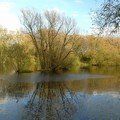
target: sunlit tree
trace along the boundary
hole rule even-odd
[[[70,56],[73,51],[73,47],[75,43],[76,39],[78,39],[77,35],[76,37],[77,32],[76,25],[73,19],[70,18],[59,14],[55,11],[45,11],[43,15],[42,16],[39,12],[32,10],[22,10],[22,23],[25,28],[25,32],[28,33],[32,40],[36,49],[39,59],[41,65],[41,69],[46,70],[55,71],[59,69],[66,68],[67,65],[71,63],[70,59],[69,55]],[[64,67],[63,65],[64,63]]]

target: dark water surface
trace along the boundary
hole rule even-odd
[[[0,120],[120,120],[120,68],[98,68],[94,67],[89,69],[81,69],[80,71],[68,73],[50,74],[40,73],[39,72],[22,74],[8,73],[0,73]]]

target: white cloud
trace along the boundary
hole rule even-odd
[[[58,8],[54,8],[51,10],[53,10],[59,13],[63,13],[61,12],[63,11]]]
[[[73,12],[72,15],[74,17],[78,17],[80,14],[77,12]]]
[[[0,2],[0,8],[4,8],[3,9],[7,7],[13,6],[15,4],[11,2]]]
[[[15,3],[9,2],[0,2],[0,25],[1,25],[9,30],[13,30],[21,28],[20,27],[20,25],[19,18],[13,13],[12,8],[13,7],[15,6]]]
[[[49,8],[46,10],[50,11],[54,11],[52,10],[56,11],[56,12],[61,14],[62,12],[63,14],[63,11],[56,7],[57,8],[51,8],[51,9]]]
[[[83,0],[75,0],[75,3],[79,4],[83,4]]]

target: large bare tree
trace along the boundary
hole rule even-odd
[[[25,28],[25,30],[30,36],[33,42],[35,47],[38,54],[39,60],[41,65],[41,69],[44,70],[56,71],[57,70],[63,68],[63,63],[65,68],[72,63],[71,62],[70,56],[73,51],[74,45],[76,40],[78,39],[76,25],[74,20],[70,18],[59,14],[55,11],[45,11],[43,15],[42,15],[38,12],[34,10],[22,10],[22,23]]]

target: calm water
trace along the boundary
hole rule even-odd
[[[50,74],[38,73],[40,72],[23,74],[7,73],[0,73],[0,120],[120,120],[120,68],[98,68],[94,67],[89,69],[83,69],[79,71],[68,73]]]

